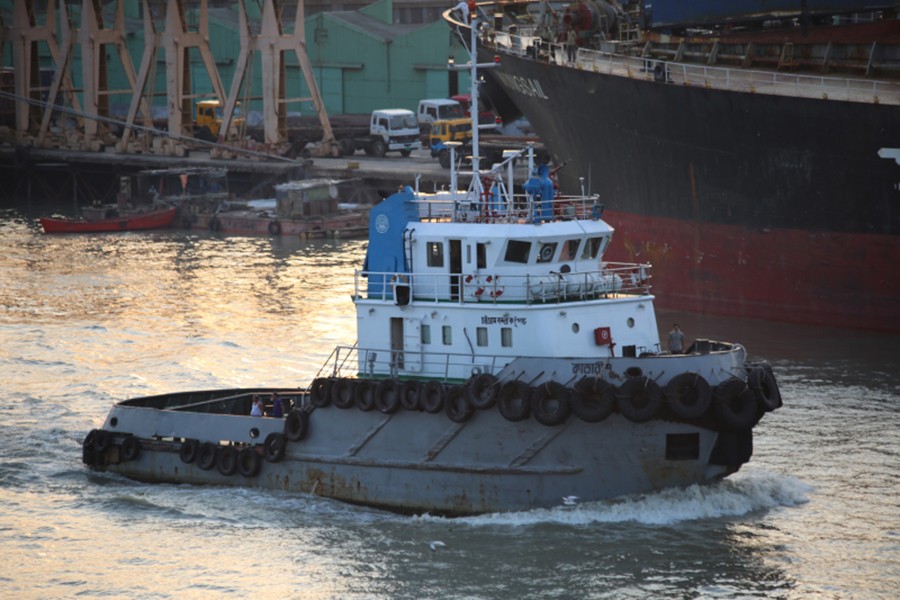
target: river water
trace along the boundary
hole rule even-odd
[[[313,497],[260,490],[143,484],[87,470],[81,463],[81,440],[90,429],[100,426],[112,403],[131,396],[217,387],[307,385],[335,344],[354,342],[353,270],[362,264],[364,241],[317,241],[217,236],[179,231],[48,237],[25,210],[0,210],[0,597],[7,598],[687,598],[897,598],[900,590],[900,337],[659,312],[662,333],[677,319],[688,336],[742,341],[753,356],[772,362],[786,405],[765,417],[755,432],[753,460],[734,476],[713,485],[551,509],[459,519],[402,516]],[[446,544],[431,551],[434,539]]]

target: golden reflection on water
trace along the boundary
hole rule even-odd
[[[91,362],[91,370],[123,365],[135,359],[177,363],[181,369],[198,374],[200,380],[228,384],[306,385],[335,345],[355,342],[355,314],[351,298],[354,283],[353,270],[361,267],[365,250],[365,241],[301,241],[275,238],[212,237],[176,232],[152,234],[31,237],[19,252],[0,258],[0,272],[7,282],[2,288],[0,322],[30,322],[52,337],[54,324],[79,327],[77,363]],[[153,374],[146,371],[132,375],[154,387]],[[52,339],[57,350],[66,352],[67,339]]]

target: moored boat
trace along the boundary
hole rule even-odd
[[[558,164],[568,163],[558,174],[560,188],[571,194],[583,184],[605,197],[605,219],[620,231],[611,252],[626,259],[652,262],[657,267],[654,285],[664,308],[820,325],[900,332],[900,276],[893,266],[900,258],[900,217],[893,208],[900,199],[900,158],[895,131],[900,130],[900,26],[895,3],[874,1],[804,2],[664,2],[522,2],[480,3],[480,10],[493,17],[483,25],[479,45],[483,61],[498,56],[501,67],[487,74],[495,107],[523,112]],[[448,22],[468,35],[457,11],[447,11]]]
[[[611,263],[604,258],[615,230],[602,219],[603,208],[598,195],[559,195],[549,177],[548,165],[534,165],[532,148],[510,152],[487,172],[480,169],[475,136],[472,177],[468,189],[457,192],[455,168],[449,191],[429,194],[407,187],[371,209],[368,245],[364,267],[355,274],[357,343],[336,348],[308,389],[253,388],[181,392],[125,400],[114,405],[101,428],[90,431],[83,442],[82,459],[89,467],[145,481],[237,485],[307,493],[404,512],[457,515],[556,506],[571,495],[587,501],[717,480],[735,472],[751,458],[753,429],[764,415],[782,405],[772,368],[751,361],[741,344],[699,339],[679,353],[661,349],[650,286],[652,269],[649,263]],[[521,189],[515,183],[516,162],[526,164],[530,177]],[[253,416],[253,404],[260,398],[274,417]]]
[[[170,227],[174,222],[177,212],[177,207],[170,207],[160,210],[151,210],[147,212],[131,212],[106,218],[92,219],[82,218],[78,219],[47,217],[38,219],[45,233],[90,233],[124,231],[132,231],[158,229]]]

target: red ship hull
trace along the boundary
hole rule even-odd
[[[653,290],[660,308],[815,325],[825,325],[900,333],[900,291],[895,273],[900,260],[900,246],[893,235],[806,231],[794,229],[754,230],[740,226],[645,216],[607,210],[602,216],[617,229],[607,256],[614,260],[650,262],[653,266]]]

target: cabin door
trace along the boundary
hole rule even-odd
[[[450,292],[451,300],[455,301],[459,300],[460,294],[460,278],[462,271],[462,261],[461,240],[453,240],[452,238],[449,242],[449,256],[450,278]]]
[[[399,317],[392,317],[390,321],[391,332],[391,371],[393,375],[401,371],[412,372],[418,372],[422,370],[421,343],[421,322],[416,319],[407,319]]]

